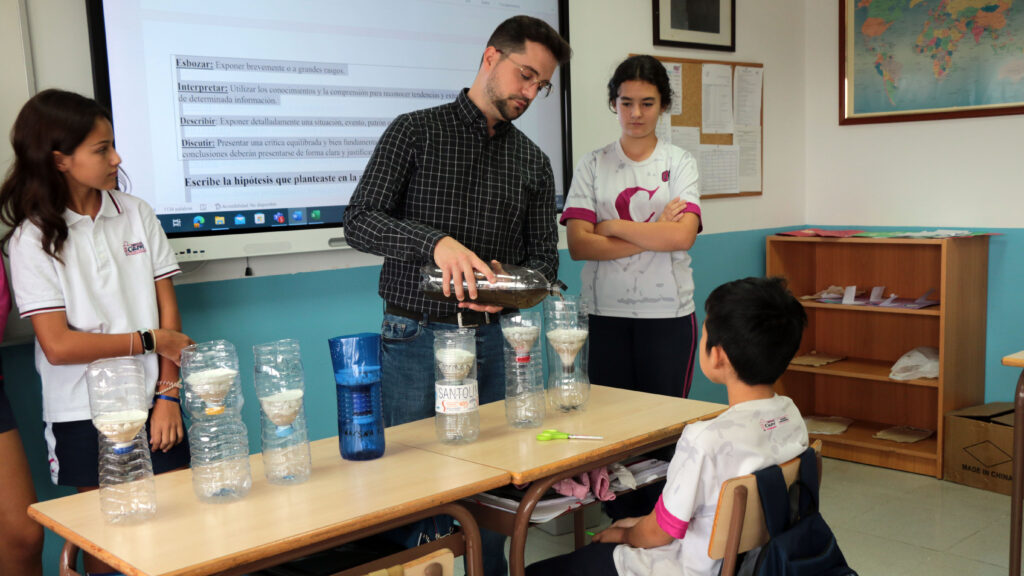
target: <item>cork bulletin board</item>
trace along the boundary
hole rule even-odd
[[[701,128],[700,137],[700,144],[715,145],[734,145],[734,134],[704,133],[702,125],[702,64],[719,64],[729,66],[734,76],[737,67],[763,68],[763,64],[757,63],[675,58],[663,56],[653,56],[663,63],[681,63],[682,94],[679,95],[682,106],[682,113],[671,116],[672,126],[684,126]],[[737,194],[702,194],[701,199],[759,196],[763,194],[763,106],[763,83],[762,86],[761,103],[759,128],[761,136],[757,160],[760,164],[759,169],[761,185],[754,191],[742,191]]]

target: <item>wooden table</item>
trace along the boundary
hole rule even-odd
[[[260,454],[251,456],[253,486],[247,497],[225,505],[201,503],[194,494],[189,469],[156,476],[157,514],[153,519],[130,527],[105,524],[96,491],[33,504],[28,513],[33,519],[127,575],[244,574],[439,513],[449,514],[471,525],[466,544],[468,559],[474,559],[470,569],[482,574],[478,535],[472,515],[454,501],[507,484],[511,476],[505,471],[412,448],[397,442],[388,431],[386,435],[387,450],[381,459],[359,462],[341,460],[336,437],[311,442],[313,468],[309,482],[293,486],[277,486],[266,483]]]
[[[444,445],[436,440],[432,418],[422,420],[390,428],[388,440],[433,453],[508,471],[514,484],[532,483],[514,516],[511,529],[495,520],[500,511],[489,517],[478,517],[479,524],[511,536],[509,559],[510,575],[517,576],[524,574],[526,533],[533,510],[542,495],[556,482],[622,459],[675,443],[687,423],[713,417],[725,409],[724,405],[662,396],[594,385],[585,411],[566,414],[548,413],[541,429],[518,429],[506,424],[503,400],[484,405],[480,409],[481,428],[478,440],[466,445]],[[540,442],[535,437],[540,430],[554,428],[564,432],[604,436],[600,441],[573,440]]]
[[[1020,576],[1021,570],[1022,507],[1024,503],[1024,351],[1003,357],[1002,365],[1021,368],[1022,372],[1018,380],[1015,397],[1014,434],[1013,463],[1013,480],[1011,502],[1011,533],[1009,575],[1014,576]]]

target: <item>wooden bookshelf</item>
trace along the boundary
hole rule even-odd
[[[786,277],[795,296],[811,295],[831,285],[854,285],[869,292],[873,286],[885,286],[885,294],[895,293],[904,298],[916,298],[930,290],[940,305],[921,309],[888,308],[803,301],[809,320],[799,353],[817,352],[846,357],[841,361],[818,367],[791,365],[778,384],[780,392],[792,397],[804,415],[841,416],[855,420],[847,431],[839,435],[813,435],[823,441],[823,455],[941,477],[944,414],[951,410],[984,402],[985,327],[987,307],[988,237],[937,239],[808,238],[771,236],[767,239],[767,275]],[[939,378],[902,381],[889,378],[890,368],[902,354],[920,345],[939,348],[940,368]],[[902,424],[936,431],[930,438],[914,443],[900,443],[872,438],[878,431]]]

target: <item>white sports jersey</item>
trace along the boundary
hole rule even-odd
[[[667,545],[649,549],[640,549],[620,544],[614,551],[616,569],[621,576],[710,576],[719,572],[722,560],[714,561],[707,555],[720,488],[723,482],[799,456],[808,446],[807,430],[799,411],[788,397],[777,395],[769,399],[748,401],[736,404],[714,419],[687,425],[681,436],[669,467],[666,486],[655,508],[656,518],[660,527],[676,539]]]
[[[682,197],[687,203],[685,210],[700,215],[697,163],[690,153],[678,147],[659,141],[653,153],[645,160],[638,162],[628,159],[618,140],[585,156],[576,168],[561,220],[563,224],[569,219],[580,219],[596,224],[607,220],[620,219],[638,222],[655,222],[671,199]],[[592,304],[591,313],[603,316],[634,318],[669,318],[686,316],[694,312],[692,271],[688,251],[662,252],[646,251],[626,258],[604,261],[587,261],[581,273],[581,296]]]
[[[41,244],[41,230],[29,221],[23,222],[12,236],[9,246],[13,290],[21,318],[47,312],[64,311],[70,328],[80,332],[126,334],[134,331],[159,327],[155,281],[181,273],[159,222],[150,206],[140,199],[117,191],[101,192],[102,203],[95,220],[67,209],[63,212],[69,234],[62,248],[60,261],[45,253]],[[48,361],[36,339],[35,358],[43,389],[43,419],[48,422],[87,420],[91,417],[85,373],[87,364],[53,365]],[[150,395],[154,390],[158,376],[157,354],[147,354],[143,358]],[[124,338],[125,354],[130,350],[127,334]]]

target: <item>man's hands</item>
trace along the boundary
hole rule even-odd
[[[470,300],[476,300],[477,295],[475,272],[479,272],[491,283],[498,281],[493,269],[469,249],[450,236],[446,236],[437,243],[434,249],[434,262],[442,270],[442,288],[445,296],[451,296],[454,281],[454,293],[459,302],[459,307],[487,313],[496,313],[501,311],[502,306],[488,306],[466,301],[467,295]],[[493,264],[500,269],[500,264],[493,260]]]

